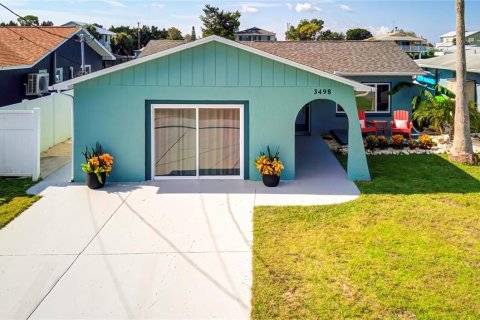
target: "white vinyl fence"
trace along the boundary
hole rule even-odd
[[[0,108],[0,176],[32,176],[32,180],[37,180],[40,174],[40,153],[47,150],[54,145],[71,138],[72,128],[73,90],[64,94],[59,93],[31,100],[26,100],[22,102]]]
[[[34,181],[38,180],[40,173],[40,109],[36,108],[32,110],[4,110],[0,109],[0,176],[31,176]]]
[[[31,110],[38,107],[40,110],[41,132],[40,137],[40,151],[42,152],[47,150],[54,145],[71,138],[72,128],[73,90],[71,90],[64,93],[54,93],[48,96],[43,97],[31,100],[26,100],[20,103],[14,104],[0,108],[0,110]]]

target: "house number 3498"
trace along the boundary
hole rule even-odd
[[[330,89],[314,89],[314,94],[317,95],[330,95],[332,92],[332,90]]]

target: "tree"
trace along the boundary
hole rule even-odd
[[[134,41],[132,36],[125,32],[118,32],[112,39],[111,45],[112,47],[112,51],[117,54],[122,55],[132,55],[133,50],[134,46]]]
[[[178,29],[174,27],[172,27],[167,30],[168,34],[167,36],[167,40],[184,40],[184,37],[182,36],[182,32]]]
[[[203,10],[204,15],[200,16],[201,21],[203,22],[204,28],[202,28],[202,36],[205,37],[212,35],[217,35],[228,39],[235,40],[234,33],[239,30],[240,23],[239,19],[241,15],[239,11],[231,12],[220,11],[219,8],[211,6],[207,4]]]
[[[470,128],[470,121],[466,89],[466,66],[465,43],[465,5],[464,0],[456,0],[456,43],[457,47],[456,54],[456,102],[454,128],[454,136],[452,150],[449,158],[454,161],[462,163],[474,164],[478,164],[478,157],[473,151]]]
[[[304,19],[299,22],[298,27],[290,26],[285,35],[286,40],[292,40],[296,41],[301,40],[301,41],[312,40],[310,41],[318,40],[319,36],[324,24],[324,20],[314,19],[310,20]]]
[[[319,35],[317,40],[345,40],[345,35],[342,33],[337,32],[333,32],[329,29],[319,33],[321,34]]]
[[[396,32],[403,33],[403,34],[408,36],[417,37],[417,34],[413,31],[407,31],[403,29],[399,29],[395,28],[392,32]]]
[[[42,21],[41,26],[52,26],[54,25],[52,21]]]
[[[37,26],[39,25],[39,21],[37,16],[31,15],[25,15],[27,16],[20,17],[17,19],[18,23],[22,26]]]
[[[0,26],[17,26],[19,25],[15,22],[11,20],[7,23],[3,22],[0,23]]]
[[[99,40],[100,38],[100,34],[97,32],[96,27],[94,24],[87,24],[85,28],[95,39]]]
[[[362,28],[353,28],[355,29],[351,29],[347,30],[346,35],[346,40],[364,40],[372,37],[373,36],[370,31],[367,30]]]

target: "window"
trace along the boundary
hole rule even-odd
[[[358,110],[363,110],[369,113],[386,113],[390,112],[391,97],[388,93],[391,85],[388,83],[363,83],[366,85],[376,88],[376,92],[368,92],[370,93],[360,92],[356,93],[356,102]],[[341,106],[337,104],[337,113],[345,113]]]
[[[72,66],[70,66],[69,70],[70,68],[70,79],[73,79],[75,74],[74,73],[74,67]]]
[[[91,65],[85,65],[85,72],[86,74],[90,74],[91,72]]]
[[[56,68],[55,75],[55,83],[58,83],[63,81],[63,68]]]
[[[39,73],[48,73],[47,69],[42,69],[37,72]]]

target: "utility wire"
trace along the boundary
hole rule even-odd
[[[41,48],[51,53],[53,53],[55,52],[37,43],[21,34],[20,33],[16,32],[9,27],[7,26],[5,26],[5,28],[19,36],[24,39]],[[75,65],[80,66],[81,64],[77,61],[75,61],[69,58],[62,55],[57,52],[56,54],[61,57],[69,61],[74,63]]]
[[[33,27],[38,29],[39,30],[44,32],[66,40],[71,39],[60,35],[49,31],[44,28],[41,27],[36,25],[32,25],[29,27]],[[4,4],[0,3],[0,6],[4,8],[16,16],[21,19],[23,19],[24,18],[6,6]],[[92,36],[88,36],[92,38],[92,42],[94,37]]]

